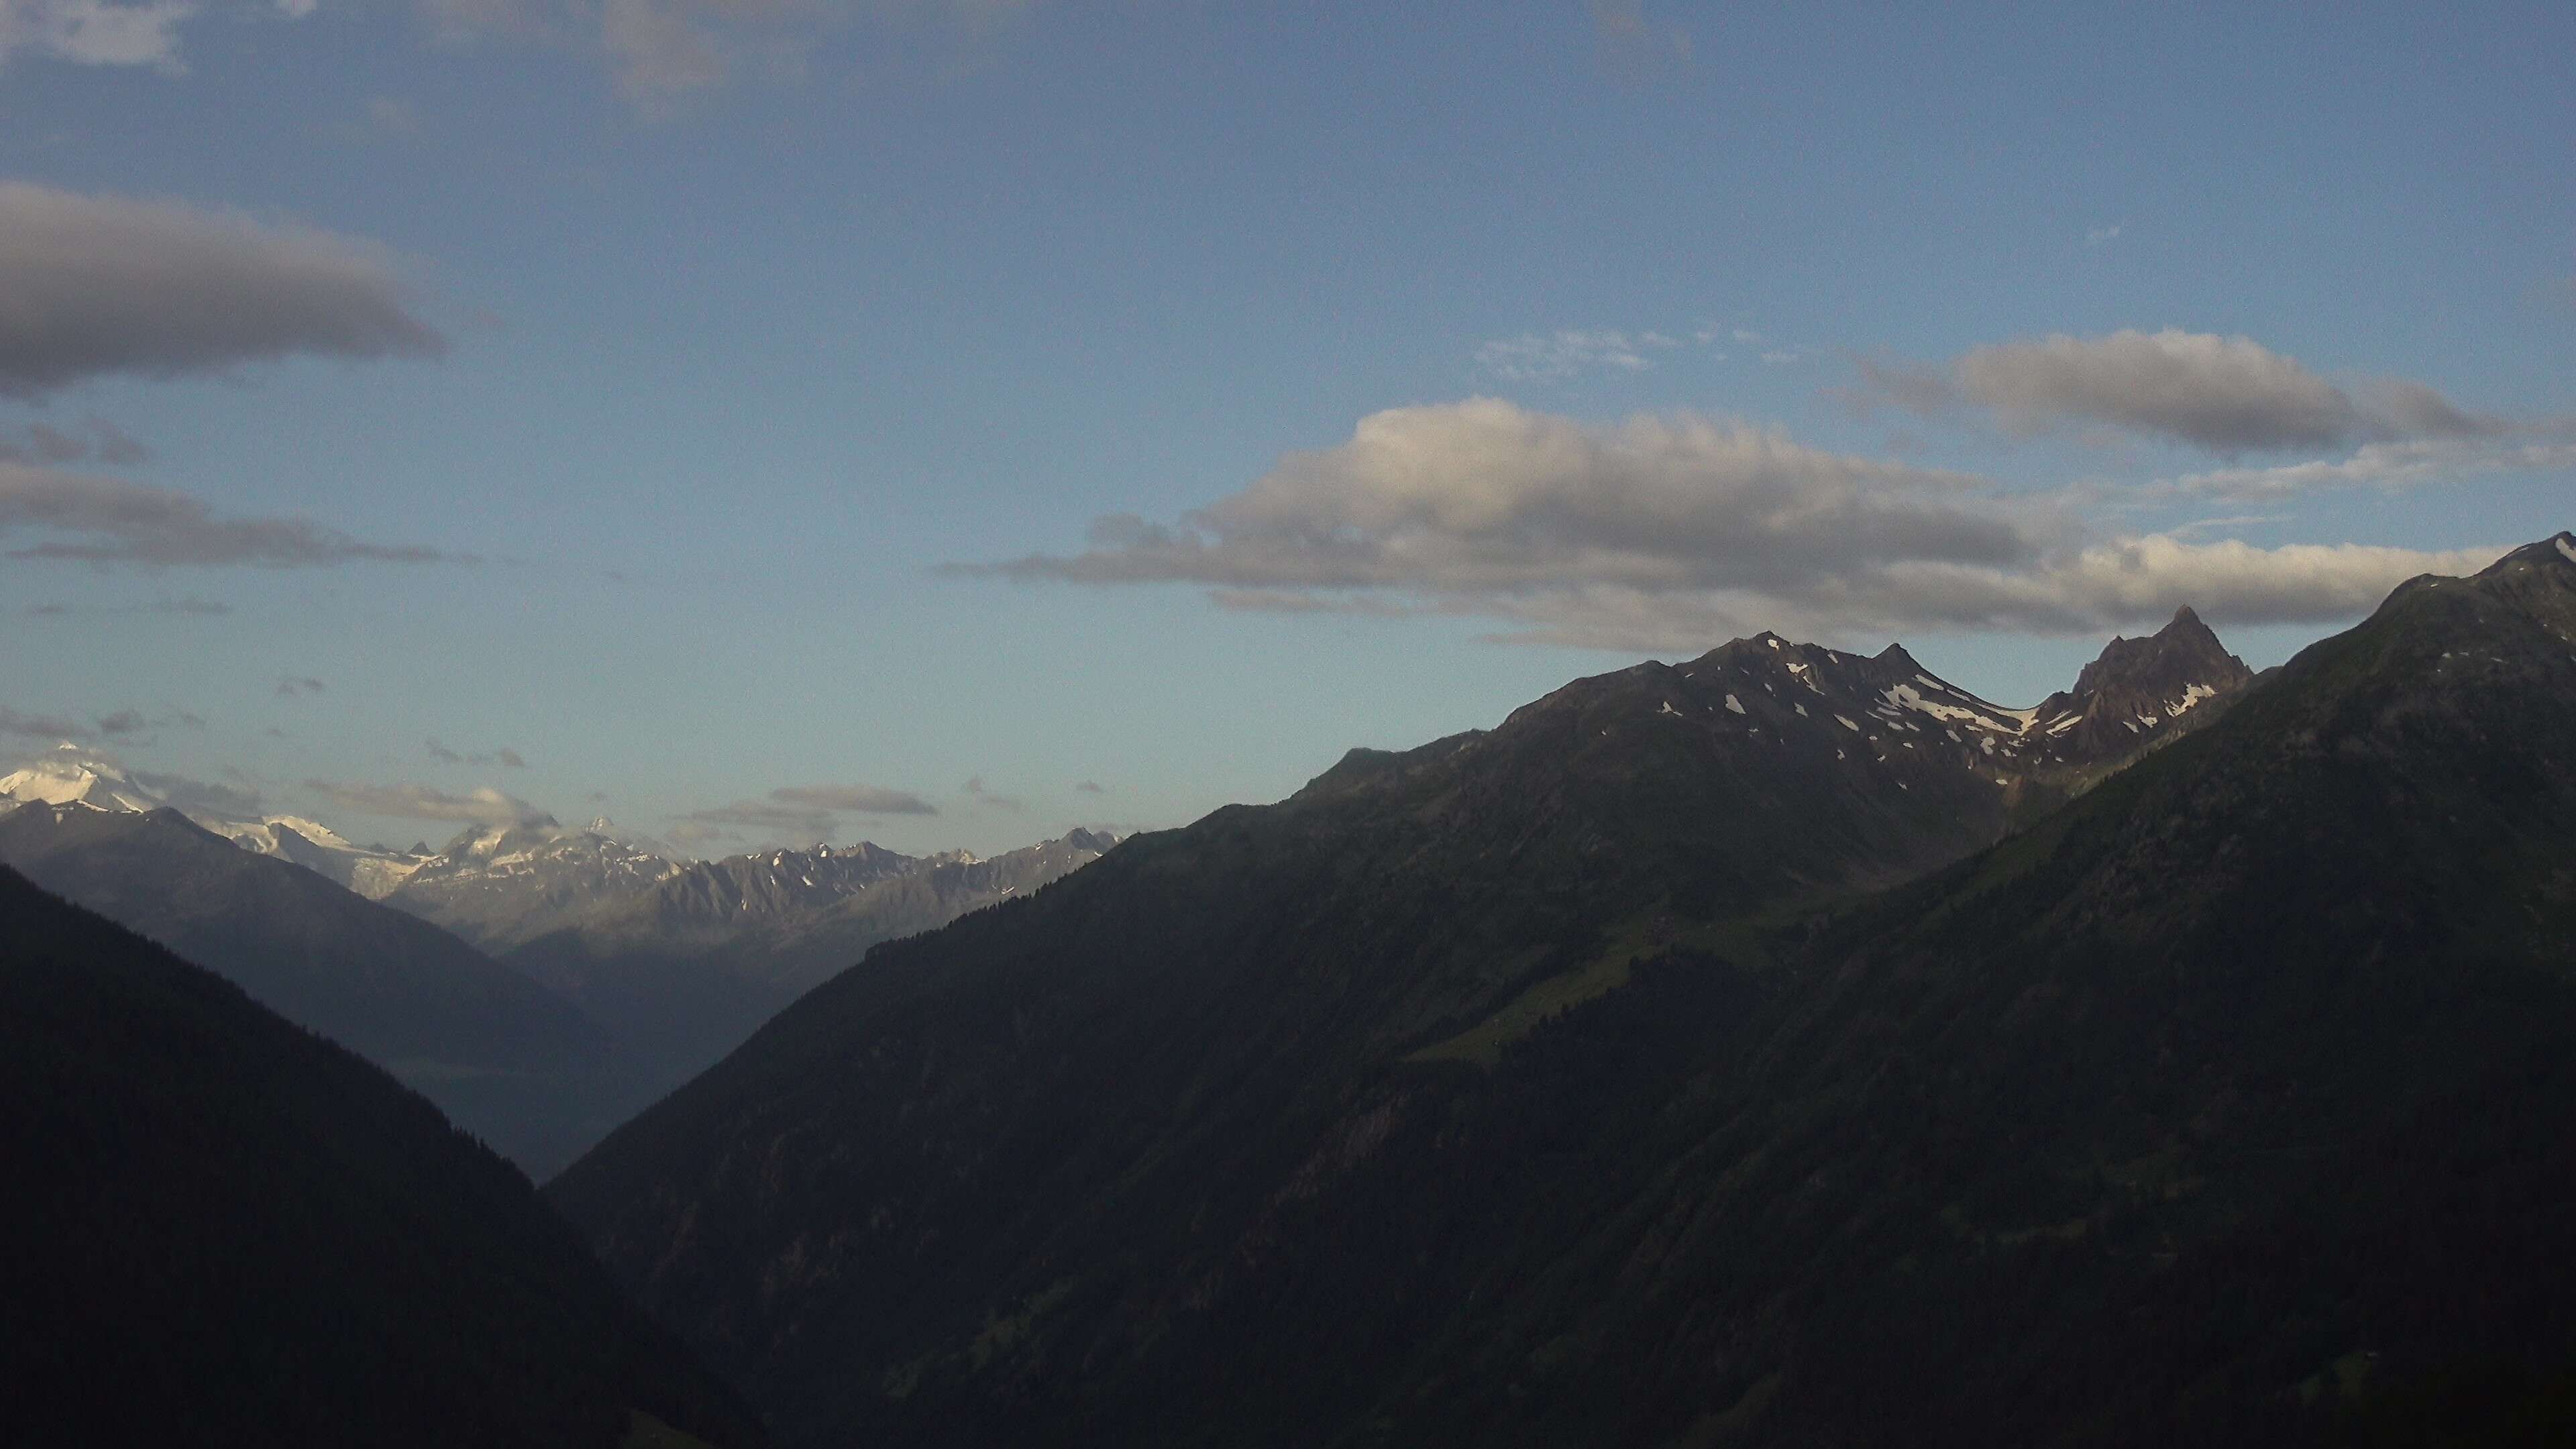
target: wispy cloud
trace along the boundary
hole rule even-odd
[[[929,815],[937,813],[935,808],[916,794],[868,784],[787,786],[771,793],[772,800],[792,805],[841,813],[885,815]]]
[[[1660,333],[1602,329],[1594,330],[1562,330],[1548,334],[1531,333],[1485,343],[1478,348],[1474,358],[1481,368],[1500,378],[1518,381],[1558,380],[1589,371],[1637,372],[1653,366],[1648,354],[1681,346],[1679,339]]]
[[[683,844],[742,838],[740,832],[804,843],[827,841],[838,835],[842,815],[936,815],[936,807],[915,793],[866,784],[819,784],[778,788],[760,800],[744,800],[692,812],[681,817],[671,836]]]
[[[408,819],[453,821],[502,826],[553,825],[555,818],[527,802],[487,785],[459,794],[420,784],[353,784],[314,779],[305,782],[307,788],[336,808],[358,813]]]
[[[306,676],[283,676],[277,681],[274,692],[279,698],[322,693],[326,687],[325,682],[318,678]]]
[[[945,45],[980,43],[1034,7],[1037,0],[853,0],[820,5],[807,0],[460,0],[420,0],[420,10],[441,40],[459,45],[494,39],[591,52],[606,65],[621,97],[645,116],[665,115],[688,96],[720,90],[746,74],[792,77],[805,73],[817,44],[829,33],[855,25],[872,25],[884,32],[910,31]]]
[[[374,244],[321,231],[163,201],[87,195],[24,182],[0,182],[0,291],[11,303],[0,311],[0,395],[33,397],[97,375],[165,377],[222,372],[242,364],[303,354],[346,358],[431,357],[446,351],[445,338],[412,310],[391,253]]]
[[[24,712],[0,704],[0,734],[16,738],[52,741],[68,741],[86,738],[92,733],[87,725],[67,716]]]
[[[262,794],[255,786],[203,781],[179,774],[134,770],[135,781],[183,813],[223,820],[257,820],[265,814]]]
[[[2468,413],[2422,382],[2381,380],[2348,390],[2253,339],[2167,329],[2152,334],[2129,329],[2093,339],[2065,335],[1981,346],[1946,362],[1925,366],[1864,362],[1856,400],[1864,405],[1895,404],[1928,416],[1954,412],[1984,413],[2010,433],[2032,436],[2071,423],[2102,425],[2220,453],[2347,446],[2403,438],[2474,436],[2502,431],[2501,421]]]
[[[2474,437],[2417,439],[2366,444],[2343,458],[2309,460],[2267,467],[2218,469],[2177,477],[2161,487],[2187,495],[2248,500],[2275,500],[2305,494],[2361,487],[2389,491],[2501,472],[2567,472],[2576,469],[2576,441]]]
[[[178,726],[201,730],[206,724],[201,716],[186,710],[167,709],[152,715],[130,706],[84,719],[53,713],[25,713],[0,704],[0,736],[63,742],[78,742],[96,740],[129,740],[150,730]]]
[[[981,776],[970,778],[960,789],[979,806],[1017,813],[1025,810],[1025,801],[1019,797],[994,791],[987,787]]]
[[[1680,24],[1658,22],[1647,15],[1642,0],[1591,0],[1590,10],[1596,40],[1603,58],[1615,74],[1629,81],[1643,80],[1668,67],[1687,66],[1693,59],[1696,44],[1690,31]]]
[[[177,29],[202,8],[189,0],[153,0],[149,3],[119,3],[115,0],[7,0],[0,4],[0,63],[18,54],[88,65],[152,67],[175,73],[184,69]]]
[[[435,736],[425,740],[425,751],[431,759],[447,764],[483,767],[497,765],[504,768],[527,769],[526,761],[513,748],[501,747],[491,751],[468,753],[460,752],[443,745]]]
[[[162,598],[143,603],[116,605],[77,605],[58,603],[42,603],[29,606],[26,611],[31,616],[52,617],[154,614],[199,617],[219,617],[233,612],[228,604],[192,597]]]
[[[363,540],[314,521],[290,518],[220,516],[209,504],[181,492],[94,475],[0,461],[0,538],[28,531],[62,535],[8,550],[8,556],[161,567],[247,566],[273,568],[319,567],[366,561],[406,563],[472,562],[474,557],[413,545],[386,545]]]
[[[2117,239],[2123,234],[2126,225],[2124,221],[2106,226],[2092,228],[2087,231],[2085,239],[2088,246],[2099,247]]]
[[[16,429],[0,428],[0,462],[46,465],[56,465],[91,460],[112,465],[126,465],[149,461],[150,449],[106,420],[93,417],[68,429],[34,421]]]

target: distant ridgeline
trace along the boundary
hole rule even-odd
[[[106,758],[69,744],[0,781],[0,862],[239,984],[265,1005],[380,1062],[535,1175],[550,1175],[630,1114],[722,1055],[803,989],[859,960],[869,947],[1034,888],[1097,857],[1110,840],[1084,831],[983,862],[965,854],[915,858],[869,846],[782,851],[685,866],[618,837],[605,819],[577,831],[543,823],[469,828],[438,852],[353,845],[317,822],[283,815],[247,822],[179,812]]]
[[[1884,1445],[2570,1442],[2576,1394],[2576,540],[2562,534],[2468,579],[2414,580],[2359,626],[2254,682],[2188,612],[2152,640],[2115,643],[2068,693],[2026,712],[1977,701],[1893,650],[1871,659],[1765,637],[1571,684],[1486,731],[1395,754],[1356,752],[1290,800],[1135,839],[1050,889],[874,951],[571,1167],[547,1192],[648,1307],[757,1398],[783,1445]]]
[[[0,1438],[21,1445],[358,1446],[748,1446],[764,1442],[752,1413],[681,1346],[632,1307],[514,1167],[448,1126],[436,1109],[374,1066],[259,1007],[234,986],[0,868],[0,1157],[8,1176],[0,1222]]]

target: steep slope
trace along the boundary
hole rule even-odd
[[[682,868],[647,845],[630,843],[604,818],[580,830],[567,830],[549,821],[469,828],[415,869],[385,899],[385,904],[435,923],[484,950],[500,954],[551,931],[567,928],[595,910],[646,894]]]
[[[1081,1347],[1152,1378],[1175,1367],[1146,1346],[1230,1296],[1236,1253],[1266,1258],[1267,1221],[1337,1163],[1366,1156],[1394,1119],[1348,1114],[1389,1072],[1474,1079],[1555,1012],[1622,991],[1631,958],[1681,946],[1747,945],[1814,906],[1942,866],[1999,837],[2032,759],[2031,712],[1996,708],[1929,674],[1899,648],[1868,659],[1760,635],[1679,666],[1649,664],[1569,685],[1497,727],[1397,754],[1359,750],[1280,806],[1224,809],[1186,830],[1136,838],[1064,882],[921,939],[885,946],[799,1002],[725,1062],[614,1136],[549,1189],[652,1305],[772,1404],[793,1436],[1030,1432],[1063,1402],[1023,1419],[986,1420],[960,1408],[1015,1381],[955,1376],[962,1353],[981,1370],[1033,1314],[1064,1308],[1094,1325]]]
[[[0,818],[0,859],[43,886],[137,931],[240,984],[265,1005],[381,1061],[425,1060],[493,1068],[552,1064],[596,1049],[601,1035],[572,1005],[431,925],[364,900],[313,873],[242,850],[171,811],[112,812],[77,804],[27,806]]]
[[[2207,723],[2254,677],[2187,606],[2158,634],[2140,640],[2114,638],[2097,659],[2081,671],[2073,690],[2050,696],[2033,711],[2029,733],[2033,756],[2078,771],[2126,761],[2144,745]]]
[[[0,1223],[0,1412],[12,1443],[57,1444],[610,1446],[628,1442],[642,1412],[721,1446],[759,1443],[758,1432],[736,1398],[626,1302],[521,1176],[379,1070],[273,1015],[224,982],[0,869],[0,913],[10,924],[0,963],[0,1154],[12,1177]]]
[[[166,808],[141,814],[74,804],[27,804],[0,818],[0,862],[239,984],[265,1005],[376,1060],[534,1171],[557,1168],[637,1102],[603,1032],[569,1002],[428,923],[364,899],[306,869],[240,849]]]
[[[775,851],[692,865],[641,896],[611,904],[569,929],[539,937],[510,953],[504,960],[574,1001],[636,1051],[662,1086],[676,1085],[718,1059],[799,994],[854,963],[878,942],[939,927],[963,914],[1037,888],[1097,858],[1113,841],[1079,829],[1066,837],[981,861],[967,854],[915,859],[870,845]]]
[[[1133,841],[1050,891],[874,953],[570,1170],[549,1189],[627,1283],[772,1407],[785,1442],[1098,1444],[2403,1443],[2425,1417],[2546,1432],[2576,1356],[2576,963],[2576,538],[2520,551],[2478,579],[2410,583],[2364,626],[2309,651],[2212,725],[2147,756],[2026,834],[1887,896],[1812,916],[1727,914],[1819,891],[1842,841],[1845,879],[1881,878],[1938,849],[1903,813],[1948,749],[1987,792],[1991,720],[1913,715],[1886,660],[1821,690],[1910,714],[1838,711],[1844,760],[1785,736],[1817,699],[1760,672],[1771,640],[1571,687],[1486,736],[1349,762],[1292,801]]]

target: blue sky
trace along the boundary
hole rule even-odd
[[[801,834],[990,851],[1085,823],[1154,827],[1290,791],[1354,744],[1397,746],[1484,724],[1567,679],[1769,628],[1873,651],[1894,636],[1959,683],[2017,705],[2062,684],[2103,642],[2193,603],[2258,666],[2351,619],[2393,581],[2576,524],[2576,125],[2569,7],[1980,7],[1949,14],[1615,2],[1433,7],[780,0],[321,0],[316,4],[0,0],[0,750],[70,725],[142,767],[240,787],[368,838],[439,840],[498,793],[570,820],[599,813],[712,853]],[[930,814],[816,808],[909,795]]]

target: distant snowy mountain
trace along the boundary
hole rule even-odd
[[[66,742],[42,760],[0,778],[0,794],[13,803],[84,804],[103,810],[138,813],[164,807],[165,802],[139,785],[115,763]]]
[[[451,930],[481,948],[497,953],[572,924],[609,905],[643,894],[681,871],[681,865],[638,839],[632,844],[604,817],[579,830],[548,824],[469,827],[410,872],[384,902]]]
[[[282,859],[307,868],[372,900],[395,890],[427,857],[352,843],[320,823],[301,817],[279,814],[244,820],[202,810],[181,810],[191,821],[251,852]],[[77,804],[116,813],[144,813],[174,806],[137,780],[112,758],[66,741],[34,764],[0,777],[0,799],[11,805],[28,803]]]
[[[759,852],[686,866],[641,895],[602,906],[568,927],[534,937],[502,958],[577,1003],[675,1084],[721,1056],[797,995],[856,963],[880,942],[940,927],[966,913],[1030,893],[1095,861],[1116,843],[1110,834],[1077,829],[1063,837],[984,859],[963,850],[913,858],[870,844]]]

